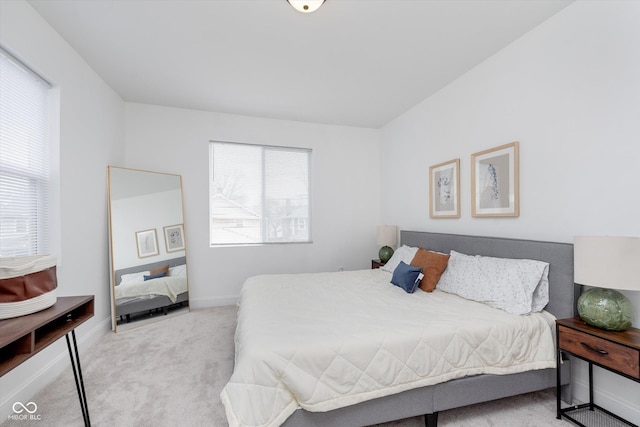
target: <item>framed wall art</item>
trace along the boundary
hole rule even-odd
[[[472,154],[471,158],[472,192],[472,217],[519,217],[519,188],[518,166],[519,160],[519,142],[507,144]]]
[[[166,226],[164,228],[164,235],[166,247],[166,252],[174,252],[186,249],[185,248],[184,233],[184,229],[182,224],[176,224],[178,225]]]
[[[150,229],[136,232],[136,241],[137,245],[138,257],[141,258],[157,255],[159,254],[156,230],[154,229]]]
[[[434,165],[429,168],[430,173],[429,186],[429,209],[431,218],[460,218],[460,212],[459,168],[460,162],[458,158],[453,160]]]

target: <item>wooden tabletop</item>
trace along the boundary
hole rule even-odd
[[[76,328],[94,315],[94,295],[82,296],[58,297],[54,305],[46,309],[30,314],[9,319],[0,320],[0,377],[49,345]]]
[[[557,319],[556,324],[576,329],[607,340],[614,340],[619,343],[635,349],[640,349],[640,329],[632,327],[624,331],[614,331],[606,330],[589,325],[579,317],[573,317],[575,318]]]

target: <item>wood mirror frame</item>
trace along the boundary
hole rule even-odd
[[[189,310],[187,269],[182,188],[182,177],[178,175],[119,167],[107,166],[108,182],[112,325],[114,332],[165,318],[171,315]]]

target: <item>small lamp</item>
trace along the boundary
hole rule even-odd
[[[574,240],[574,282],[583,285],[592,286],[578,298],[578,312],[581,318],[590,325],[609,330],[620,331],[628,329],[633,321],[633,307],[630,301],[621,293],[616,290],[625,290],[640,291],[640,237],[606,237],[576,236]]]
[[[389,225],[382,225],[377,227],[377,244],[382,246],[379,252],[379,257],[382,263],[386,263],[392,256],[394,252],[393,248],[390,246],[395,246],[397,243],[397,226]]]
[[[322,6],[325,0],[287,0],[293,8],[303,13],[309,13],[313,12]]]

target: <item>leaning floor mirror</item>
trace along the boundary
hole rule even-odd
[[[159,320],[163,320],[189,311],[186,250],[183,213],[182,178],[178,175],[108,166],[109,223],[111,258],[112,325],[114,333]]]

